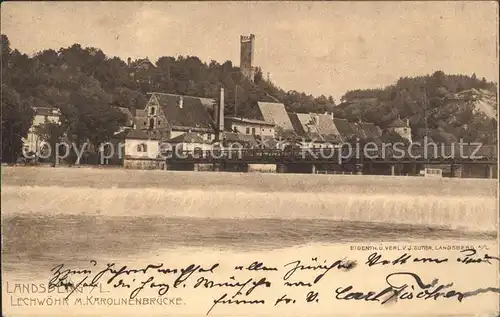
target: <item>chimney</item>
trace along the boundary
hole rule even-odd
[[[406,125],[409,126],[409,119],[406,119]]]
[[[217,126],[216,128],[217,138],[220,142],[222,135],[224,131],[224,88],[220,88],[220,103],[218,108],[217,117],[217,123],[216,121]]]
[[[178,106],[179,104],[179,108],[181,108],[182,110],[183,106],[183,97],[180,97],[179,102]]]

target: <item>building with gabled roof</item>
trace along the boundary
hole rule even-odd
[[[393,131],[400,135],[401,137],[406,139],[412,142],[412,132],[411,128],[409,124],[409,120],[407,118],[404,122],[398,115],[398,118],[391,123],[388,127],[388,131]]]
[[[342,139],[340,133],[334,123],[333,118],[333,114],[326,113],[324,114],[319,114],[315,115],[315,118],[318,132],[326,142],[333,143],[341,143]]]
[[[187,132],[165,141],[167,143],[181,151],[189,151],[193,152],[197,150],[202,151],[210,150],[212,142],[202,138],[198,133]]]
[[[207,141],[211,141],[215,139],[216,134],[214,121],[207,111],[207,98],[200,98],[192,96],[187,96],[154,92],[143,110],[138,112],[137,118],[142,120],[137,122],[138,129],[146,131],[164,140],[169,140],[187,132],[197,133],[201,138]]]
[[[244,134],[274,136],[275,134],[274,124],[267,122],[263,120],[251,119],[239,117],[225,117],[224,122],[225,130],[231,132],[239,133]]]
[[[398,116],[398,118],[391,123],[388,127],[391,128],[400,128],[409,127],[409,121],[408,119],[404,121]]]
[[[357,132],[351,124],[345,119],[337,118],[333,118],[333,121],[342,138],[345,143],[347,140],[358,136]]]
[[[236,149],[241,147],[242,148],[251,148],[256,147],[258,143],[255,137],[257,136],[250,134],[245,134],[234,132],[225,131],[223,134],[222,138],[222,142],[225,147],[234,148]]]
[[[309,113],[305,114],[306,113],[297,113],[297,117],[302,126],[302,128],[305,132],[309,140],[322,141],[322,138],[319,132],[315,121],[314,116]]]
[[[182,134],[173,138],[168,140],[168,143],[176,144],[183,143],[201,143],[199,144],[205,143],[209,143],[198,135],[198,134],[192,132],[189,132]]]
[[[125,139],[144,140],[159,140],[154,137],[151,136],[147,133],[143,131],[134,129],[132,130],[127,131],[129,132],[125,132]]]
[[[129,69],[129,76],[137,82],[141,83],[145,83],[152,84],[153,80],[152,75],[150,70],[157,68],[149,59],[148,57],[142,59],[138,59],[133,62],[129,56],[127,61],[127,65]]]
[[[276,135],[288,132],[293,132],[294,130],[293,126],[287,113],[284,104],[282,103],[262,102],[258,102],[258,107],[260,111],[262,117],[264,121],[274,124],[276,131]]]
[[[29,152],[37,153],[41,151],[42,141],[36,132],[36,128],[42,125],[47,122],[52,123],[60,124],[60,119],[61,113],[60,109],[51,107],[33,107],[34,117],[31,126],[28,131],[26,138],[22,138],[23,144],[23,151],[26,153],[31,153]]]
[[[377,141],[380,140],[380,139],[382,135],[382,131],[378,126],[373,123],[363,122],[359,122],[359,125],[364,132],[366,138],[369,139]]]
[[[341,143],[342,140],[340,136],[335,133],[339,133],[333,123],[331,115],[322,115],[314,113],[288,113],[292,126],[294,127],[295,137],[291,138],[291,141],[295,141],[299,146],[304,147],[306,146],[315,148],[332,147],[336,144]],[[327,122],[331,120],[331,123]]]
[[[151,135],[144,131],[134,129],[123,132],[125,133],[124,159],[123,162],[125,168],[136,169],[156,169],[160,167],[159,163],[159,139]]]
[[[127,59],[127,63],[128,67],[136,69],[150,69],[155,68],[155,65],[150,61],[148,57],[140,59],[138,59],[134,61],[132,61],[130,57]]]
[[[301,121],[300,121],[297,113],[292,112],[288,112],[288,114],[290,121],[292,124],[295,134],[300,138],[308,138],[308,136],[302,125]]]
[[[349,122],[349,124],[354,132],[356,137],[360,139],[361,140],[363,140],[367,138],[367,136],[365,133],[365,132],[360,125],[359,122]]]

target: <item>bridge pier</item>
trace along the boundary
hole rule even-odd
[[[286,165],[284,164],[277,164],[276,167],[276,172],[279,173],[286,173]]]
[[[221,170],[221,164],[219,163],[213,163],[213,171],[216,172],[220,172]]]
[[[488,179],[493,179],[494,177],[494,166],[492,165],[487,165],[486,167],[487,171],[487,175],[486,175]]]
[[[411,176],[417,176],[417,165],[416,163],[412,163],[411,166]]]
[[[395,170],[395,166],[393,163],[391,166],[391,176],[395,176],[396,175]]]
[[[462,178],[463,176],[463,166],[461,165],[452,165],[451,167],[451,171],[452,177],[457,178]]]
[[[356,164],[355,167],[355,174],[358,175],[363,175],[363,164]]]
[[[312,174],[316,174],[317,168],[316,170],[316,165],[314,164],[312,164],[311,171]]]

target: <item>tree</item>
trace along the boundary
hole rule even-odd
[[[98,86],[86,86],[81,89],[72,95],[70,100],[71,106],[63,112],[68,133],[68,137],[80,152],[85,142],[90,142],[96,152],[99,151],[100,145],[105,142],[110,141],[119,128],[125,124],[126,118],[123,113],[109,105],[109,96],[100,90]]]
[[[439,70],[439,71],[434,72],[432,76],[433,85],[436,86],[445,86],[446,80],[446,76],[444,72]]]
[[[263,80],[263,76],[261,68],[259,66],[256,71],[254,77],[254,82],[258,84],[260,82]]]
[[[64,135],[64,128],[60,122],[51,122],[46,120],[44,123],[35,127],[35,132],[41,140],[46,142],[50,148],[50,160],[54,165],[57,164],[55,156],[56,150],[57,145],[58,147],[58,143]]]
[[[22,102],[18,93],[13,89],[4,84],[2,86],[1,106],[2,120],[2,147],[1,158],[2,162],[16,162],[22,151],[23,142],[22,138],[26,137],[32,123],[34,115],[34,112],[28,102]]]
[[[446,75],[441,70],[425,76],[399,78],[396,83],[381,89],[356,89],[345,93],[337,107],[332,97],[315,96],[297,91],[286,91],[262,78],[263,69],[258,69],[253,83],[247,80],[229,60],[222,63],[215,61],[204,63],[197,56],[160,57],[152,68],[137,69],[116,57],[107,57],[99,48],[86,48],[76,44],[65,48],[44,50],[31,57],[11,48],[7,37],[2,34],[2,83],[18,95],[11,100],[19,100],[14,109],[25,106],[57,107],[61,109],[63,126],[67,129],[67,137],[80,146],[84,142],[98,143],[112,137],[117,124],[112,122],[119,116],[110,105],[126,107],[132,110],[144,107],[148,99],[146,93],[153,91],[177,94],[187,94],[201,97],[218,99],[220,86],[224,86],[226,110],[230,113],[234,112],[236,95],[238,115],[250,118],[263,119],[257,105],[257,101],[283,102],[287,111],[303,113],[333,111],[336,117],[375,123],[383,129],[387,128],[397,114],[411,119],[416,127],[423,127],[428,116],[430,124],[441,121],[453,122],[461,113],[448,101],[457,98],[449,93],[478,87],[496,92],[496,83],[480,81],[474,76],[462,75]],[[483,120],[475,112],[471,117],[463,116],[471,122],[460,122],[475,127],[478,132],[469,135],[482,139],[489,135],[494,135],[497,131],[487,131]],[[424,117],[424,105],[429,106],[429,115]],[[438,90],[435,86],[443,86],[448,88]],[[9,135],[2,124],[2,131]]]

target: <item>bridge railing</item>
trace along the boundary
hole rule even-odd
[[[222,149],[167,152],[163,154],[166,160],[171,160],[180,161],[184,160],[195,161],[214,161],[221,160],[246,161],[284,161],[304,161],[342,162],[352,160],[390,161],[399,160],[412,161],[445,160],[459,160],[463,161],[478,160],[492,160],[496,161],[498,154],[496,145],[485,145],[479,146],[473,145],[439,146],[419,147],[410,147],[406,149],[396,149],[391,147],[374,149],[363,149],[335,148],[297,149],[289,149],[285,150],[275,149]]]

